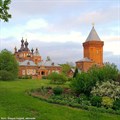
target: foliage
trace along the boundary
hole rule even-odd
[[[78,95],[81,93],[83,93],[87,95],[89,95],[91,90],[95,83],[94,82],[90,77],[91,76],[87,73],[80,73],[82,74],[77,74],[76,78],[74,80],[73,78],[73,82],[72,80],[70,86],[73,91]]]
[[[0,19],[6,21],[4,22],[8,22],[8,19],[12,17],[11,16],[8,12],[9,8],[9,4],[11,3],[11,0],[0,0]]]
[[[77,75],[78,73],[78,67],[77,69],[76,67],[75,72],[73,76],[74,79]]]
[[[101,67],[95,66],[94,66],[87,72],[90,73],[91,77],[94,81],[98,81],[103,82],[101,81],[111,80],[111,79],[115,81],[117,78],[119,70],[117,69],[116,65],[108,63],[104,64],[104,66],[100,68]]]
[[[99,107],[101,106],[102,98],[103,97],[97,96],[92,96],[91,99],[91,105]]]
[[[116,99],[113,103],[113,109],[118,110],[120,110],[120,99]]]
[[[115,99],[120,99],[120,86],[118,82],[110,81],[112,82],[109,81],[105,82],[99,83],[98,81],[95,88],[94,86],[91,92],[94,96],[98,96],[96,95],[101,96],[103,96],[101,97],[107,96],[112,99],[117,100]]]
[[[2,50],[0,53],[0,70],[3,70],[9,72],[11,74],[12,74],[13,77],[11,78],[13,79],[17,78],[18,74],[18,64],[13,54],[10,52],[6,50]],[[3,76],[6,77],[8,76]]]
[[[113,106],[113,102],[115,101],[111,98],[106,96],[104,97],[102,97],[102,105],[107,108],[112,108]]]
[[[112,80],[116,80],[116,79],[118,75],[118,70],[114,64],[111,64],[107,63],[102,67],[94,66],[86,73],[78,73],[73,81],[71,81],[71,85],[70,85],[72,89],[73,90],[78,94],[83,93],[87,95],[89,95],[92,89],[92,87],[94,87],[96,83],[96,82],[109,81],[107,80],[111,81],[112,78]]]
[[[55,95],[59,95],[63,93],[63,88],[59,86],[57,86],[53,88],[53,92]]]
[[[24,76],[23,76],[19,79],[23,78],[21,79],[32,79],[32,76],[30,75],[26,75]]]
[[[51,81],[51,83],[56,84],[64,84],[67,80],[66,76],[62,74],[59,74],[55,72],[51,73],[49,76],[48,74],[48,79],[52,80]]]
[[[62,69],[62,73],[66,75],[67,75],[68,72],[71,68],[72,67],[68,64],[61,64]]]
[[[120,72],[117,77],[116,81],[119,82],[120,85]]]
[[[42,76],[42,79],[47,79],[47,76]]]
[[[0,70],[0,80],[8,81],[9,80],[13,80],[14,78],[13,74],[12,73],[5,70]]]
[[[20,80],[8,82],[6,81],[7,82],[0,81],[0,117],[3,116],[11,116],[15,117],[21,116],[27,118],[33,118],[33,117],[37,119],[35,120],[74,120],[93,120],[93,118],[89,115],[91,114],[90,111],[83,110],[79,109],[69,108],[71,107],[64,107],[59,105],[49,103],[41,100],[42,99],[37,99],[28,95],[25,94],[26,89],[27,90],[34,89],[41,87],[42,85],[49,86],[51,85],[48,80],[33,80],[31,79],[27,81],[25,80]],[[103,114],[98,111],[98,107],[96,110],[100,116],[99,120],[120,120],[120,116],[119,115],[109,114]],[[78,105],[81,106],[77,108],[82,108],[84,106]],[[103,112],[103,110],[100,111]],[[77,105],[75,106],[77,107]],[[97,118],[96,120],[98,120]]]
[[[70,77],[67,79],[67,81],[71,81],[75,78]]]

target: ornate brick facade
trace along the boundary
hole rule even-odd
[[[46,76],[53,72],[55,72],[60,73],[61,71],[61,66],[58,65],[51,61],[49,57],[48,56],[46,61],[43,61],[42,58],[43,57],[41,57],[37,48],[36,47],[35,52],[33,48],[32,47],[31,52],[29,48],[28,49],[28,44],[27,39],[25,42],[22,37],[21,43],[21,47],[18,51],[16,47],[13,49],[15,50],[14,54],[19,64],[19,75],[20,77],[25,76],[32,76],[30,77],[39,79],[43,77],[44,76]]]

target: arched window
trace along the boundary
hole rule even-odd
[[[45,75],[45,72],[43,71],[42,70],[41,75]]]

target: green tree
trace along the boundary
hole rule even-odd
[[[77,75],[71,82],[70,86],[73,91],[78,95],[82,93],[84,93],[84,94],[89,96],[93,86],[95,85],[95,81],[94,81],[91,79],[89,74],[87,73],[83,73],[85,72],[78,74]]]
[[[11,16],[8,12],[9,8],[9,4],[11,3],[11,0],[0,0],[0,20],[5,20],[3,21],[8,22],[8,19],[12,17]]]
[[[116,66],[115,64],[106,63],[103,67],[99,68],[101,67],[94,66],[87,72],[91,74],[91,78],[95,81],[102,81],[100,82],[104,81],[113,80],[115,81],[117,78],[119,71]]]
[[[72,68],[71,67],[70,65],[66,63],[67,64],[61,64],[62,69],[62,73],[66,75],[67,75],[68,71]]]
[[[8,74],[8,71],[11,75],[12,73],[12,79],[13,79],[17,78],[18,74],[18,64],[13,54],[7,50],[5,49],[6,50],[2,50],[0,53],[0,71],[7,71]],[[5,72],[4,72],[5,74],[7,73]],[[5,76],[4,77],[5,79]]]
[[[77,69],[76,67],[75,72],[73,76],[74,79],[77,75],[78,73],[78,67]]]

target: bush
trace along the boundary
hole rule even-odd
[[[119,82],[120,85],[120,72],[117,77],[116,81]]]
[[[112,108],[113,106],[113,104],[114,100],[109,97],[105,96],[107,97],[102,97],[102,105],[107,108]]]
[[[13,74],[12,73],[5,70],[0,70],[0,80],[6,81],[10,80],[14,80],[15,79]]]
[[[119,70],[117,69],[116,65],[108,63],[107,63],[105,64],[104,65],[104,66],[100,68],[101,67],[94,66],[88,71],[91,75],[92,79],[94,79],[96,81],[100,81],[101,82],[112,79],[113,80],[115,81],[117,78]]]
[[[73,79],[73,82],[72,80],[70,86],[73,91],[78,95],[82,93],[84,93],[86,95],[90,95],[90,93],[92,88],[95,84],[93,80],[91,80],[90,75],[87,73],[80,73],[82,74],[77,74],[76,78]]]
[[[70,77],[69,77],[67,81],[72,81],[74,79]]]
[[[51,81],[51,83],[56,84],[63,84],[67,81],[67,77],[66,79],[65,75],[56,73],[57,72],[55,72],[51,73],[49,76],[48,74],[48,79],[52,80]]]
[[[54,88],[53,87],[53,92],[55,95],[59,95],[63,93],[63,88],[59,86],[58,86]]]
[[[47,79],[47,76],[42,76],[42,79]]]
[[[21,77],[23,79],[32,79],[32,76],[30,75],[26,75]]]
[[[120,110],[120,99],[118,99],[114,101],[113,104],[113,109],[116,110]]]
[[[93,96],[90,101],[91,103],[91,105],[99,107],[101,106],[102,98],[103,97],[97,96]]]
[[[101,97],[107,96],[111,98],[112,99],[117,100],[115,99],[120,99],[120,86],[118,82],[110,81],[112,82],[108,81],[107,82],[97,83],[95,88],[94,86],[91,92],[94,96],[103,96]]]

